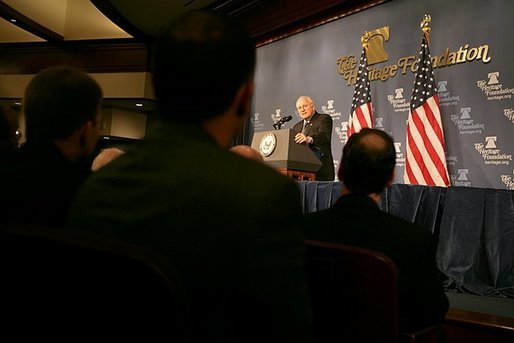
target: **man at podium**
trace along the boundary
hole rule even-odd
[[[307,144],[319,158],[322,163],[321,167],[316,174],[316,180],[321,181],[333,181],[335,176],[333,160],[331,148],[331,138],[333,123],[330,115],[322,113],[318,113],[315,109],[315,105],[312,99],[308,96],[300,96],[296,102],[296,108],[302,120],[293,126],[293,130],[297,133],[295,137],[295,142],[299,144]]]

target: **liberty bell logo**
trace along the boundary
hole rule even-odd
[[[485,148],[490,149],[494,149],[498,146],[496,146],[497,136],[490,136],[485,138],[486,144]]]
[[[462,181],[468,181],[468,175],[467,177],[469,170],[467,169],[459,169],[458,172],[458,176],[457,180]]]
[[[492,72],[487,74],[489,79],[487,83],[488,85],[492,85],[497,84],[499,83],[498,76],[499,76],[499,72]]]
[[[368,31],[368,42],[367,55],[368,65],[371,65],[382,62],[387,61],[389,57],[384,47],[384,42],[388,41],[390,37],[390,30],[388,26],[386,26],[381,28],[370,31]]]
[[[461,108],[461,114],[460,119],[469,119],[471,118],[469,113],[471,112],[471,107],[466,107],[468,108]]]

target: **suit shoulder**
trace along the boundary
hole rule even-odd
[[[289,178],[261,162],[247,159],[232,153],[228,153],[226,162],[231,166],[227,170],[228,176],[234,180],[239,180],[245,183],[250,182],[262,184],[270,184],[270,186],[280,184],[284,184],[295,185],[293,181]]]
[[[332,120],[332,117],[328,114],[320,112],[315,112],[318,114],[318,118],[322,119],[326,119],[324,120],[328,119]]]
[[[384,212],[383,213],[387,216],[388,220],[387,219],[388,224],[391,228],[395,228],[400,231],[401,230],[404,235],[408,236],[415,237],[419,240],[431,241],[432,237],[432,232],[429,230],[419,225],[406,220],[395,215]]]

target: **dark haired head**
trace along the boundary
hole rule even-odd
[[[342,180],[346,188],[353,193],[362,194],[380,193],[384,190],[392,176],[394,171],[396,159],[396,154],[393,140],[388,134],[383,131],[375,129],[364,128],[359,132],[352,135],[344,146],[342,159],[338,174],[339,179]]]
[[[67,138],[87,122],[95,120],[102,98],[102,91],[97,82],[81,70],[71,67],[59,66],[46,69],[37,74],[31,81],[26,89],[24,102],[26,122],[26,130],[27,142],[38,140],[48,141]]]
[[[201,122],[222,114],[232,102],[239,88],[250,79],[255,67],[255,45],[246,32],[228,17],[204,11],[191,11],[172,23],[157,39],[154,57],[154,74],[153,78],[157,101],[163,117],[177,121],[192,122]]]

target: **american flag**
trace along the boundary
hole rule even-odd
[[[347,137],[348,138],[354,133],[358,132],[365,127],[373,128],[372,108],[370,88],[368,73],[368,65],[366,55],[366,49],[363,48],[360,60],[356,84],[354,92],[350,114],[348,122]]]
[[[432,66],[427,37],[423,35],[418,63],[418,67],[411,99],[411,109],[408,120],[406,139],[406,158],[404,178],[404,183],[434,186],[450,186],[448,171],[445,156],[445,143],[442,125],[440,108]]]

